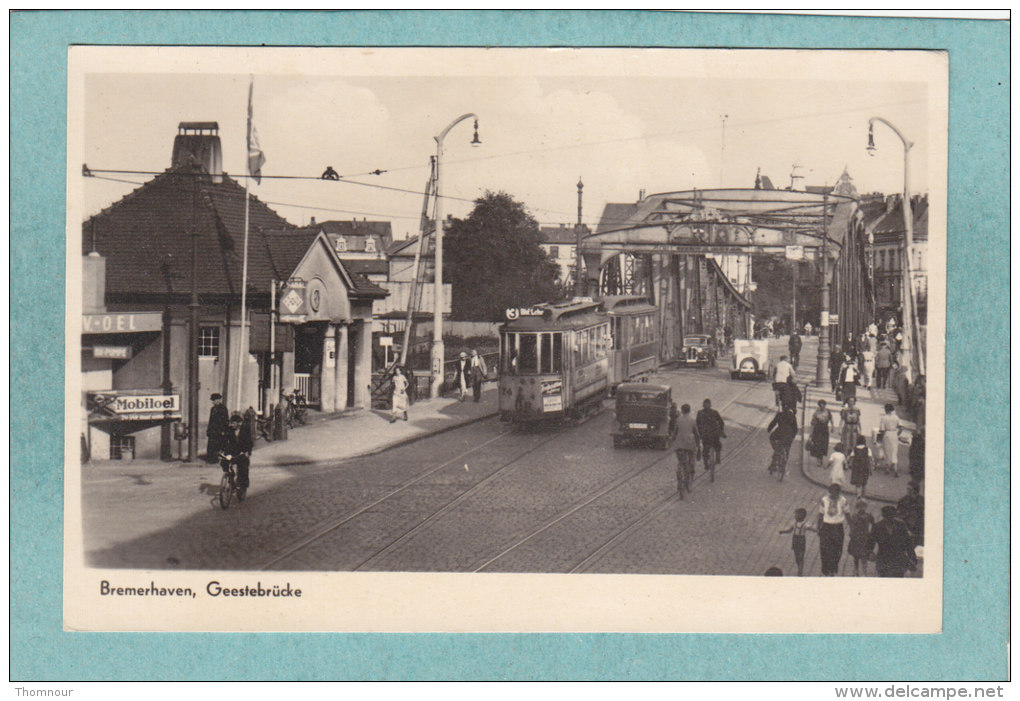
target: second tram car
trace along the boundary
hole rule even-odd
[[[561,304],[542,305],[528,309],[508,310],[508,321],[500,329],[500,350],[499,407],[501,419],[517,424],[553,418],[577,418],[599,410],[609,388],[610,319],[602,310],[599,302],[575,301]]]
[[[619,384],[656,372],[659,366],[659,351],[660,343],[658,321],[658,309],[644,297],[632,295],[608,296],[603,300],[602,307],[610,319],[612,343],[609,353],[610,392],[614,391]]]

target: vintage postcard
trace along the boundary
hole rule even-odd
[[[73,631],[132,631],[938,633],[943,627],[943,497],[949,58],[943,51],[509,48],[301,48],[74,46],[68,55],[64,628]]]

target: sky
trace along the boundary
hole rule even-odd
[[[463,113],[477,114],[481,146],[471,147],[473,119],[458,124],[445,136],[442,162],[443,213],[462,218],[485,191],[504,191],[523,203],[542,225],[573,224],[577,217],[577,181],[584,182],[583,222],[594,227],[606,202],[635,202],[641,193],[752,186],[758,169],[778,187],[787,187],[796,173],[796,186],[833,184],[846,167],[860,192],[902,192],[904,147],[892,129],[876,124],[874,156],[866,151],[869,118],[879,116],[893,123],[910,139],[911,192],[927,192],[931,182],[945,182],[945,56],[922,52],[602,50],[356,49],[246,50],[139,49],[72,55],[71,81],[81,80],[69,106],[69,149],[68,177],[81,179],[82,215],[93,215],[153,176],[101,173],[108,170],[161,171],[169,167],[174,134],[180,121],[218,121],[225,172],[243,175],[248,87],[253,79],[253,119],[266,160],[264,177],[251,191],[292,223],[357,218],[392,221],[396,239],[417,233],[430,156],[437,150],[434,137]],[[337,182],[317,179],[329,165],[344,178]],[[80,178],[83,162],[101,177]]]

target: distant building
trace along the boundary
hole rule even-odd
[[[865,229],[870,236],[870,245],[877,307],[885,313],[899,313],[901,309],[903,274],[903,255],[905,239],[905,230],[901,195],[881,196],[872,195],[864,197]],[[928,195],[919,195],[911,198],[912,227],[913,231],[911,269],[917,313],[920,323],[925,324],[927,317],[927,277],[928,211]]]
[[[554,227],[540,227],[539,232],[541,247],[546,253],[557,265],[559,269],[558,281],[564,285],[573,286],[575,277],[577,232],[574,224],[561,224]],[[587,226],[582,226],[582,237],[591,233]]]

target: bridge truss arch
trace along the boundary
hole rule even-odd
[[[666,361],[678,358],[684,333],[704,333],[740,337],[752,333],[753,300],[734,285],[717,261],[726,256],[772,255],[786,257],[792,254],[814,263],[823,280],[821,325],[829,341],[860,331],[874,315],[874,293],[867,260],[867,242],[861,214],[855,198],[835,193],[748,189],[673,191],[651,195],[630,207],[614,205],[617,217],[609,221],[605,216],[595,232],[583,238],[581,245],[587,288],[605,294],[645,294],[660,308],[661,356]]]

